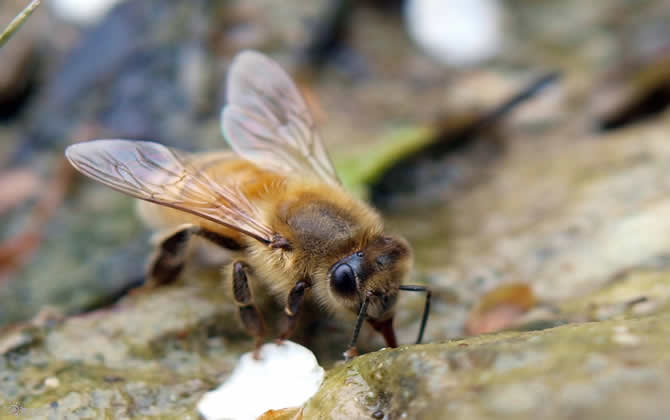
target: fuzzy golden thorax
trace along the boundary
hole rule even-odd
[[[338,188],[315,185],[286,183],[281,193],[268,209],[269,225],[291,245],[288,249],[272,249],[258,244],[248,249],[248,256],[257,273],[280,300],[284,300],[288,291],[300,280],[309,280],[312,285],[312,296],[322,306],[335,315],[345,316],[357,314],[366,295],[371,296],[368,311],[371,318],[383,319],[391,317],[399,286],[409,271],[411,264],[411,250],[403,239],[385,236],[380,216],[369,207]],[[345,281],[349,280],[351,287],[342,287],[342,271],[350,269],[351,273],[344,273]],[[337,267],[344,266],[339,269],[339,277],[335,276]]]

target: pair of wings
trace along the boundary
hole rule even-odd
[[[222,112],[222,128],[224,136],[234,151],[241,157],[264,169],[285,175],[305,177],[333,185],[340,185],[336,172],[316,131],[312,117],[306,104],[290,77],[274,62],[260,53],[246,50],[236,56],[231,66],[227,81],[227,103]],[[153,142],[121,140],[95,140],[69,146],[65,153],[72,165],[82,173],[117,190],[138,198],[191,213],[234,229],[265,243],[275,240],[273,230],[261,221],[260,212],[235,185],[221,185],[189,162],[191,158],[186,154]]]

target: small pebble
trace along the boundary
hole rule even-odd
[[[631,308],[632,313],[638,316],[646,315],[651,314],[657,310],[659,306],[659,301],[651,300],[647,300],[642,302],[636,303]]]
[[[60,382],[58,378],[56,377],[49,377],[45,379],[44,383],[45,387],[50,388],[57,388],[59,385],[60,387]]]
[[[102,19],[108,11],[122,0],[52,0],[48,4],[58,16],[70,22],[83,25],[90,25],[95,23]]]
[[[623,345],[632,346],[637,346],[640,342],[640,338],[630,333],[626,326],[617,326],[613,329],[615,333],[613,338],[616,343]]]
[[[460,66],[467,66],[475,64],[495,56],[500,51],[501,37],[501,25],[502,15],[501,6],[497,0],[412,0],[407,2],[405,10],[405,21],[409,35],[416,43],[430,55],[446,64]]]

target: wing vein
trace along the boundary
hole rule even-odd
[[[65,153],[72,164],[83,173],[115,189],[135,197],[158,204],[184,211],[223,225],[266,243],[270,242],[274,234],[272,229],[262,221],[262,213],[244,194],[238,186],[222,185],[216,182],[206,173],[188,163],[179,152],[156,143],[139,141],[115,140],[98,140],[71,145]]]
[[[290,176],[301,176],[321,181],[334,186],[339,186],[340,182],[318,134],[309,110],[299,91],[290,78],[276,63],[259,53],[248,51],[239,54],[235,59],[230,70],[227,83],[228,103],[222,113],[222,126],[225,138],[239,155],[262,168]]]

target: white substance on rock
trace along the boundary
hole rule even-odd
[[[317,391],[323,380],[324,370],[319,365],[313,353],[308,349],[290,341],[284,341],[281,346],[273,343],[262,346],[260,354],[262,360],[254,360],[251,352],[244,354],[230,376],[219,388],[204,395],[198,405],[199,412],[207,420],[219,420],[228,419],[241,420],[254,419],[269,410],[301,406]]]
[[[408,0],[405,12],[405,18],[408,31],[413,40],[425,50],[430,55],[446,64],[460,66],[472,65],[492,57],[499,51],[502,36],[500,28],[501,12],[498,0]]]
[[[124,0],[49,0],[49,5],[58,16],[68,21],[83,25],[87,25],[95,23],[101,19],[112,7]]]

